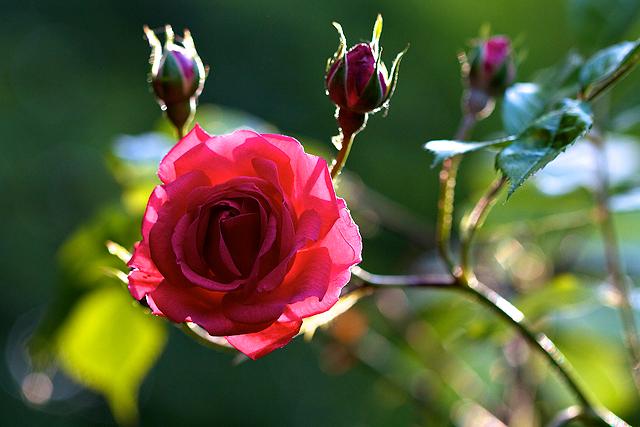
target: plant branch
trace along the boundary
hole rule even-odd
[[[610,88],[617,83],[623,78],[636,66],[636,62],[632,61],[631,63],[618,69],[614,75],[609,78],[607,82],[596,90],[585,95],[584,93],[580,92],[578,95],[578,99],[582,99],[587,102],[593,102]]]
[[[633,308],[630,301],[630,291],[628,281],[623,270],[614,220],[610,209],[608,165],[603,137],[595,130],[588,136],[596,149],[597,172],[598,184],[595,193],[597,208],[597,218],[604,245],[607,268],[611,283],[617,289],[619,300],[619,311],[624,331],[626,344],[629,352],[629,356],[632,366],[632,375],[637,389],[640,394],[640,340],[635,320]]]
[[[507,181],[506,177],[500,174],[489,187],[484,195],[478,201],[472,210],[466,215],[461,224],[461,266],[463,274],[470,275],[472,271],[470,257],[472,244],[477,230],[481,227],[486,217],[497,200],[497,198]]]
[[[461,156],[455,156],[444,161],[439,174],[439,189],[438,210],[436,230],[436,242],[440,256],[446,264],[449,270],[454,271],[455,263],[450,250],[450,244],[455,193],[456,180],[458,168],[461,160]],[[466,111],[454,138],[457,140],[466,140],[477,121],[476,115]]]
[[[582,407],[593,410],[593,406],[590,400],[577,382],[573,369],[565,357],[555,345],[544,333],[534,333],[525,320],[524,314],[507,300],[475,278],[470,278],[465,286],[459,287],[508,323],[520,333],[522,337],[556,369],[562,379],[578,400]]]
[[[436,288],[445,288],[458,286],[457,282],[450,274],[428,274],[406,275],[385,275],[373,274],[357,266],[352,268],[352,274],[362,281],[362,286],[378,288],[401,287]]]
[[[526,322],[524,314],[508,301],[497,293],[479,281],[473,276],[469,279],[462,275],[454,277],[444,275],[432,274],[404,275],[384,275],[372,274],[359,267],[354,267],[352,273],[362,282],[362,286],[374,288],[400,287],[411,288],[432,288],[456,290],[469,295],[485,306],[519,332],[529,345],[546,359],[555,369],[563,381],[578,401],[584,412],[609,425],[617,427],[629,427],[626,423],[609,411],[594,404],[576,379],[573,368],[565,357],[552,341],[545,334],[534,332]]]
[[[350,152],[355,137],[355,133],[342,135],[341,147],[335,159],[331,169],[331,178],[335,180],[335,179],[340,173],[345,164]]]

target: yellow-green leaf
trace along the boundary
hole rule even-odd
[[[74,379],[85,386],[104,395],[108,402],[117,421],[122,424],[133,424],[137,417],[137,395],[140,384],[160,354],[166,342],[166,330],[161,321],[144,312],[120,286],[106,286],[91,292],[78,303],[58,333],[57,342],[58,358],[63,369]]]

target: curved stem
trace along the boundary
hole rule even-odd
[[[352,274],[361,280],[363,286],[374,287],[409,287],[432,288],[443,288],[459,286],[457,281],[450,274],[429,274],[407,275],[383,275],[371,273],[357,266],[352,268]]]
[[[473,277],[468,282],[467,286],[460,286],[463,290],[488,308],[494,313],[506,321],[521,334],[521,336],[553,366],[567,386],[572,392],[583,408],[590,410],[595,410],[593,405],[574,377],[574,370],[565,357],[555,345],[544,333],[534,333],[526,323],[524,314],[508,301],[497,293]]]
[[[335,159],[331,169],[331,178],[335,179],[340,173],[345,164],[351,149],[355,137],[355,133],[350,134],[346,134],[342,136],[341,147]]]
[[[461,156],[455,156],[444,161],[439,174],[439,189],[438,210],[436,230],[436,242],[439,253],[449,270],[453,271],[455,266],[455,262],[450,250],[450,244],[454,203],[456,180],[458,168],[461,160]],[[467,112],[464,116],[454,137],[457,140],[465,140],[477,122],[475,114]]]
[[[629,427],[626,423],[609,411],[594,404],[576,379],[573,368],[565,357],[550,339],[544,333],[535,333],[526,322],[524,314],[508,301],[497,293],[473,277],[469,279],[462,275],[454,277],[434,274],[404,275],[380,275],[370,273],[356,266],[351,272],[361,281],[363,286],[375,288],[397,287],[418,288],[435,288],[457,290],[469,295],[484,305],[518,331],[531,347],[544,357],[555,369],[560,377],[578,401],[584,412],[611,426],[620,427]]]
[[[495,179],[486,192],[478,201],[472,210],[466,215],[461,224],[461,266],[463,274],[468,275],[472,274],[471,262],[470,258],[471,248],[476,231],[480,228],[491,209],[497,200],[497,198],[507,181],[505,177],[501,175]]]
[[[607,160],[603,137],[596,131],[592,131],[589,138],[596,149],[598,183],[598,187],[595,193],[597,208],[597,220],[604,244],[607,269],[610,277],[611,283],[617,290],[619,297],[619,311],[624,331],[625,339],[632,367],[632,375],[637,391],[640,392],[640,340],[635,320],[634,311],[630,301],[630,289],[622,265],[615,225],[610,208],[609,191],[609,177]]]

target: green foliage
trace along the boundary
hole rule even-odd
[[[511,143],[515,140],[515,137],[508,137],[491,141],[481,142],[473,142],[449,140],[438,140],[430,141],[424,145],[424,149],[431,151],[435,156],[432,166],[439,164],[446,159],[458,155],[478,151],[485,148],[498,148],[503,147]]]
[[[131,424],[135,422],[137,411],[137,391],[148,371],[160,354],[166,341],[166,329],[161,321],[144,312],[142,307],[133,301],[122,287],[110,286],[97,289],[84,297],[76,304],[68,319],[57,335],[57,354],[62,367],[78,382],[104,395],[108,400],[116,419],[122,424]]]
[[[115,240],[129,246],[135,241],[139,226],[139,221],[131,216],[119,206],[109,206],[104,208],[93,218],[70,235],[58,252],[58,274],[56,290],[52,302],[29,342],[29,351],[34,364],[40,369],[45,369],[52,361],[55,352],[53,348],[56,333],[66,320],[70,312],[80,299],[88,293],[102,286],[111,286],[120,282],[107,274],[107,271],[115,271],[123,269],[123,263],[108,253],[105,243],[108,240]]]
[[[66,373],[83,385],[105,396],[117,421],[123,425],[135,422],[137,410],[137,390],[163,349],[167,333],[162,321],[154,318],[132,299],[121,282],[127,269],[121,260],[110,254],[105,245],[106,241],[114,241],[130,249],[140,237],[140,223],[150,192],[159,182],[156,173],[158,163],[173,144],[171,125],[163,119],[154,132],[133,136],[119,136],[107,158],[109,168],[122,190],[121,203],[105,206],[91,219],[70,235],[59,251],[59,284],[54,300],[29,343],[29,352],[36,368],[44,371],[57,361]],[[242,112],[211,105],[201,105],[195,119],[211,134],[227,133],[239,128],[252,128],[262,132],[275,132],[276,128],[260,119]]]
[[[518,134],[525,130],[525,129],[546,110],[548,96],[539,85],[532,83],[519,83],[513,85],[506,90],[502,107],[502,119],[504,128],[507,133],[513,135]]]
[[[594,98],[608,88],[612,83],[626,75],[637,63],[640,59],[640,40],[633,42],[627,41],[608,47],[598,52],[586,61],[581,70],[579,78],[582,92],[584,98],[589,100]]]
[[[562,107],[543,116],[537,120],[517,137],[513,142],[499,153],[496,158],[496,167],[503,172],[510,182],[509,196],[513,193],[524,181],[551,161],[564,150],[587,132],[592,127],[592,119],[587,105],[583,103],[567,100]]]
[[[428,142],[424,147],[436,155],[435,163],[441,161],[449,157],[486,148],[503,148],[496,156],[496,167],[511,181],[509,196],[522,185],[526,179],[549,163],[570,145],[585,134],[592,127],[592,118],[587,104],[567,99],[556,109],[537,119],[517,135],[488,142],[470,142],[441,140]],[[534,105],[538,110],[541,103],[538,90],[532,90],[533,95],[524,95],[521,89],[520,93],[514,92],[511,102],[516,108],[513,113],[506,114],[507,120],[514,129],[520,128],[537,113],[535,109],[526,105]]]

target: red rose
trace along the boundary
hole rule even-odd
[[[318,157],[306,154],[298,141],[287,136],[257,133],[244,130],[221,136],[211,136],[197,126],[172,149],[161,162],[158,173],[163,184],[156,187],[149,200],[142,224],[142,241],[137,244],[130,263],[129,290],[137,300],[145,298],[154,313],[176,322],[194,322],[214,336],[225,336],[229,343],[254,360],[288,343],[299,331],[303,318],[327,311],[336,303],[343,287],[350,279],[350,268],[361,261],[361,238],[343,200],[336,197],[326,162]]]

